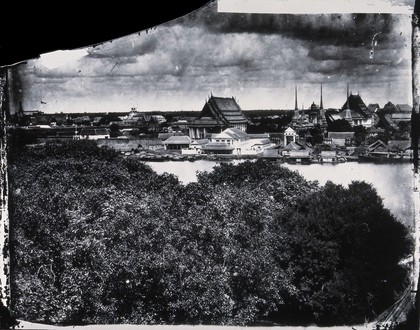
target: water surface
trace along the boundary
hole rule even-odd
[[[410,226],[413,224],[413,201],[412,197],[413,187],[413,167],[411,163],[391,164],[378,164],[368,163],[349,162],[337,164],[312,164],[308,165],[296,164],[281,164],[289,169],[298,171],[305,179],[313,181],[318,181],[320,185],[324,185],[328,181],[346,186],[353,181],[364,181],[371,184],[382,198],[385,206],[402,222]],[[205,160],[200,160],[192,162],[185,161],[181,162],[174,161],[162,162],[147,162],[157,173],[161,174],[165,172],[174,174],[185,184],[197,181],[196,171],[211,171],[220,162]],[[236,164],[245,160],[233,160],[229,162]]]

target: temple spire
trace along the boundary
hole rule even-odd
[[[320,109],[323,109],[323,102],[322,87],[322,82],[321,84],[321,89],[320,104]]]
[[[297,87],[295,84],[295,110],[298,110],[298,106],[297,93]]]
[[[345,109],[349,109],[349,83],[347,83],[347,96],[346,100]]]

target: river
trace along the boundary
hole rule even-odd
[[[313,181],[318,181],[320,185],[324,185],[328,181],[346,186],[353,181],[364,181],[371,184],[382,198],[385,206],[403,223],[411,227],[413,224],[414,215],[413,204],[413,167],[411,163],[391,164],[378,164],[368,163],[348,162],[337,164],[312,164],[308,165],[296,164],[281,164],[289,169],[298,171],[305,179]],[[157,173],[161,174],[165,172],[174,174],[185,184],[197,181],[196,171],[211,171],[219,162],[206,160],[199,160],[192,162],[178,162],[174,161],[162,162],[147,162]],[[233,160],[229,162],[236,163],[243,162],[241,160]]]

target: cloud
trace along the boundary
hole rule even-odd
[[[246,33],[269,34],[280,34],[288,38],[304,40],[316,41],[321,44],[344,45],[359,45],[370,41],[371,37],[377,32],[381,32],[383,37],[386,39],[388,35],[393,32],[395,23],[398,19],[398,15],[384,14],[323,14],[303,15],[281,14],[256,14],[234,13],[217,13],[216,1],[182,18],[183,22],[191,26],[205,26],[211,33]]]
[[[152,34],[146,34],[142,35],[141,34],[135,34],[110,41],[100,44],[88,49],[88,56],[94,58],[119,58],[123,57],[126,58],[139,56],[147,54],[152,54],[156,50],[158,45],[158,41],[156,35]]]
[[[178,102],[178,108],[190,102],[190,108],[199,105],[210,91],[240,96],[250,104],[254,104],[263,99],[258,94],[264,95],[266,104],[273,101],[275,97],[289,98],[289,89],[296,84],[336,83],[345,85],[347,81],[359,82],[380,81],[384,84],[388,79],[399,80],[410,67],[410,18],[399,15],[293,15],[217,14],[213,3],[195,12],[146,32],[141,32],[86,48],[81,55],[54,66],[49,66],[37,59],[19,67],[20,88],[25,90],[15,98],[23,97],[28,100],[28,108],[39,104],[39,98],[49,97],[71,108],[71,101],[80,108],[82,100],[87,104],[104,103],[107,99],[112,104],[121,103],[130,108],[130,100],[157,107],[171,102],[160,98],[167,97]],[[372,36],[378,33],[374,59],[370,58]]]
[[[345,46],[339,47],[332,45],[326,45],[320,46],[315,44],[310,46],[309,49],[308,56],[313,59],[317,61],[336,60],[353,60],[360,57],[365,53],[365,56],[369,57],[369,49],[365,47],[362,50],[361,47],[347,47]]]

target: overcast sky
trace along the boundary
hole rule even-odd
[[[387,102],[412,104],[411,81],[411,14],[327,14],[305,15],[217,13],[217,2],[213,2],[188,15],[151,29],[83,49],[55,52],[16,66],[11,76],[14,85],[13,102],[22,101],[25,110],[40,110],[46,112],[128,111],[132,108],[142,111],[159,110],[201,110],[207,97],[211,94],[223,97],[236,97],[242,109],[294,109],[294,89],[297,84],[299,107],[308,108],[313,101],[318,104],[320,99],[320,84],[323,83],[324,107],[341,107],[345,101],[348,82],[353,93],[359,92],[366,104],[378,102],[381,107]]]

